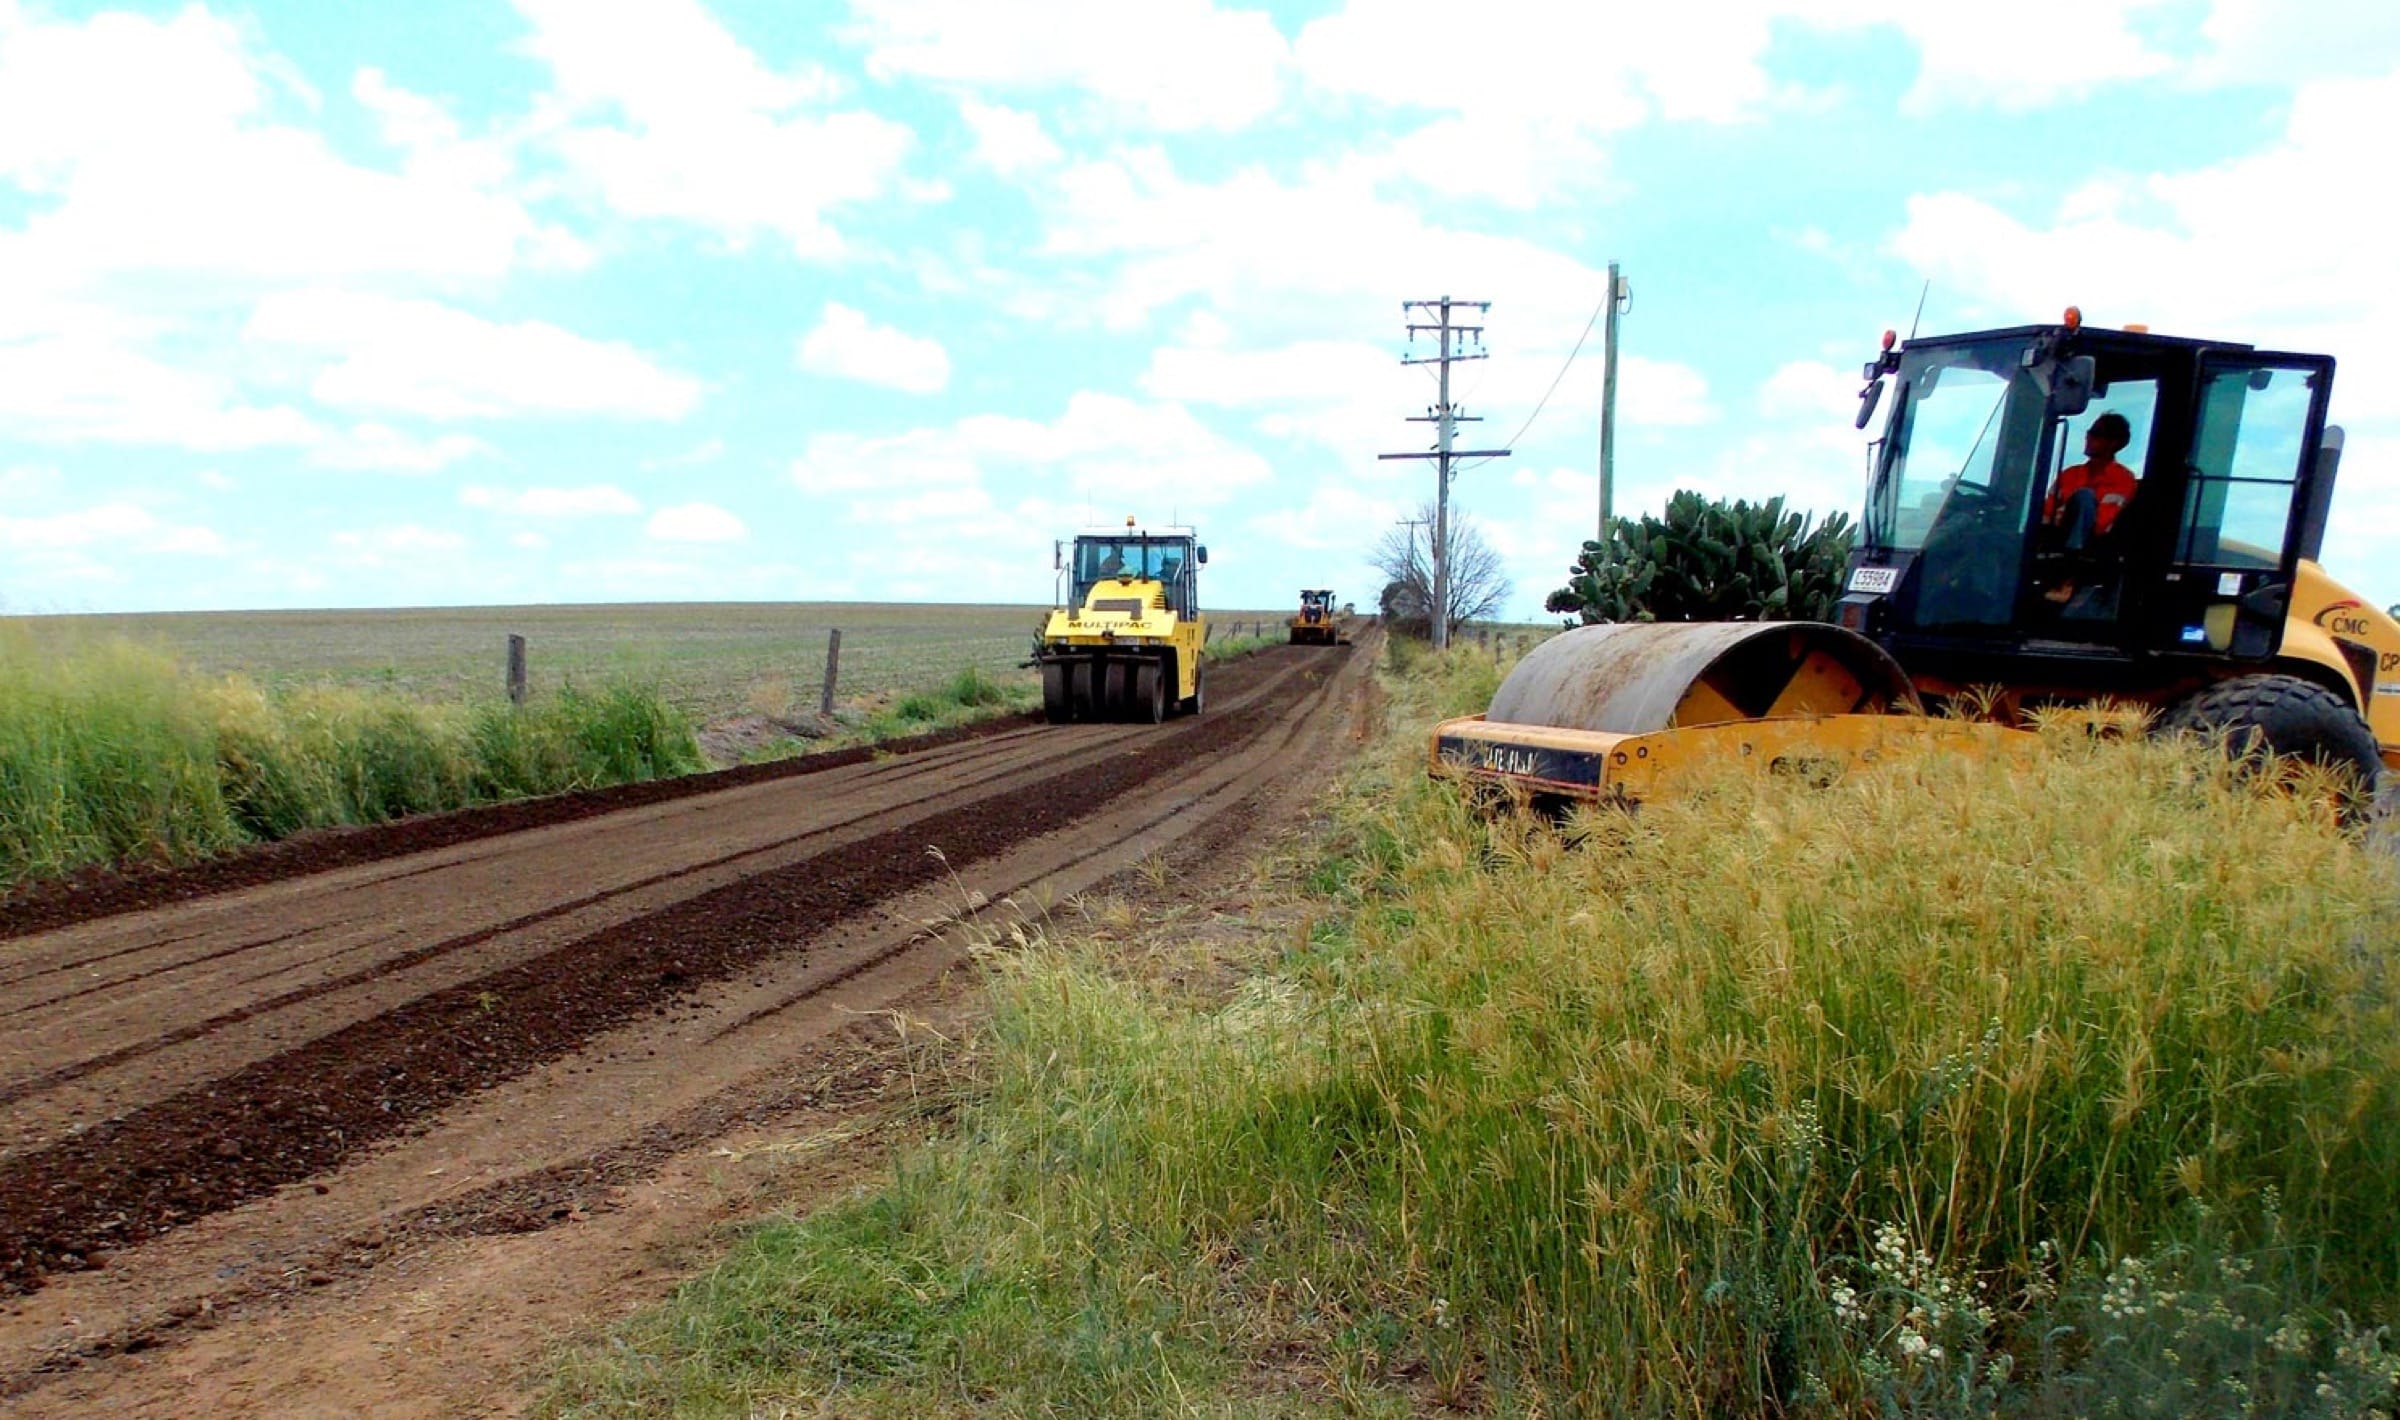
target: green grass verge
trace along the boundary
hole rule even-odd
[[[846,742],[877,743],[1032,709],[1039,705],[1039,689],[1020,681],[1005,682],[972,666],[958,673],[947,683],[933,689],[905,695],[886,707],[874,712],[850,734],[838,737],[819,747],[837,747]]]
[[[320,686],[270,694],[241,677],[206,679],[162,652],[115,637],[68,643],[0,628],[0,887],[96,865],[183,861],[321,826],[374,824],[406,815],[692,772],[704,767],[689,723],[648,688],[622,683],[591,690],[569,687],[521,709],[497,703],[433,707],[392,695]]]
[[[2394,1363],[2381,1338],[2400,1293],[2400,903],[2391,866],[2303,803],[2269,798],[2182,747],[2051,735],[2027,762],[1915,759],[1828,786],[1721,773],[1636,816],[1588,815],[1566,836],[1533,821],[1484,819],[1419,773],[1423,727],[1486,700],[1499,672],[1481,656],[1401,652],[1392,743],[1342,796],[1338,850],[1313,870],[1314,927],[1254,955],[1241,988],[1209,998],[1067,938],[995,955],[994,1009],[955,1135],[908,1154],[889,1186],[862,1200],[754,1227],[721,1266],[564,1366],[552,1414],[861,1414],[1407,1414],[1449,1404],[1498,1415],[2364,1415],[2392,1409]]]

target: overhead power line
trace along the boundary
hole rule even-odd
[[[1541,398],[1523,423],[1503,444],[1512,449],[1538,418],[1576,360],[1608,304],[1605,298],[1596,306],[1566,359]],[[1462,466],[1462,472],[1475,467],[1489,460],[1479,460],[1475,463]]]

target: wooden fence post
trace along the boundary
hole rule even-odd
[[[830,630],[820,708],[820,716],[829,718],[832,714],[837,683],[842,633],[839,628]]]
[[[506,682],[508,698],[513,705],[522,706],[527,699],[528,687],[526,638],[520,634],[511,633],[507,637]]]

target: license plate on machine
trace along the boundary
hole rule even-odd
[[[1439,735],[1436,750],[1443,762],[1470,775],[1513,779],[1552,787],[1597,789],[1603,776],[1599,754],[1550,747],[1505,744],[1470,736]]]
[[[1848,591],[1872,594],[1888,594],[1895,588],[1899,577],[1899,569],[1890,567],[1870,567],[1862,566],[1852,572],[1848,587]]]

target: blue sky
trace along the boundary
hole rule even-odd
[[[1428,467],[1374,456],[1423,445],[1431,374],[1400,365],[1404,299],[1488,299],[1488,359],[1457,376],[1478,442],[1505,439],[1558,375],[1619,259],[1635,291],[1623,328],[1617,510],[1642,511],[1679,486],[1856,513],[1864,439],[1849,426],[1858,365],[1930,282],[1929,331],[2047,320],[2072,301],[2092,319],[2334,354],[2337,418],[2352,436],[2326,562],[2363,595],[2400,602],[2400,269],[2386,149],[2400,129],[2400,6],[2320,0],[2022,0],[2010,6],[1803,0],[1655,5],[1367,0],[1261,6],[1193,0],[419,0],[385,7],[298,0],[107,6],[0,0],[0,609],[9,612],[721,599],[1046,601],[1052,540],[1088,520],[1192,521],[1212,548],[1209,602],[1278,607],[1304,584],[1369,599],[1368,548],[1431,491]],[[1529,617],[1594,524],[1600,360],[1595,336],[1509,459],[1463,473],[1454,497],[1507,558]]]

